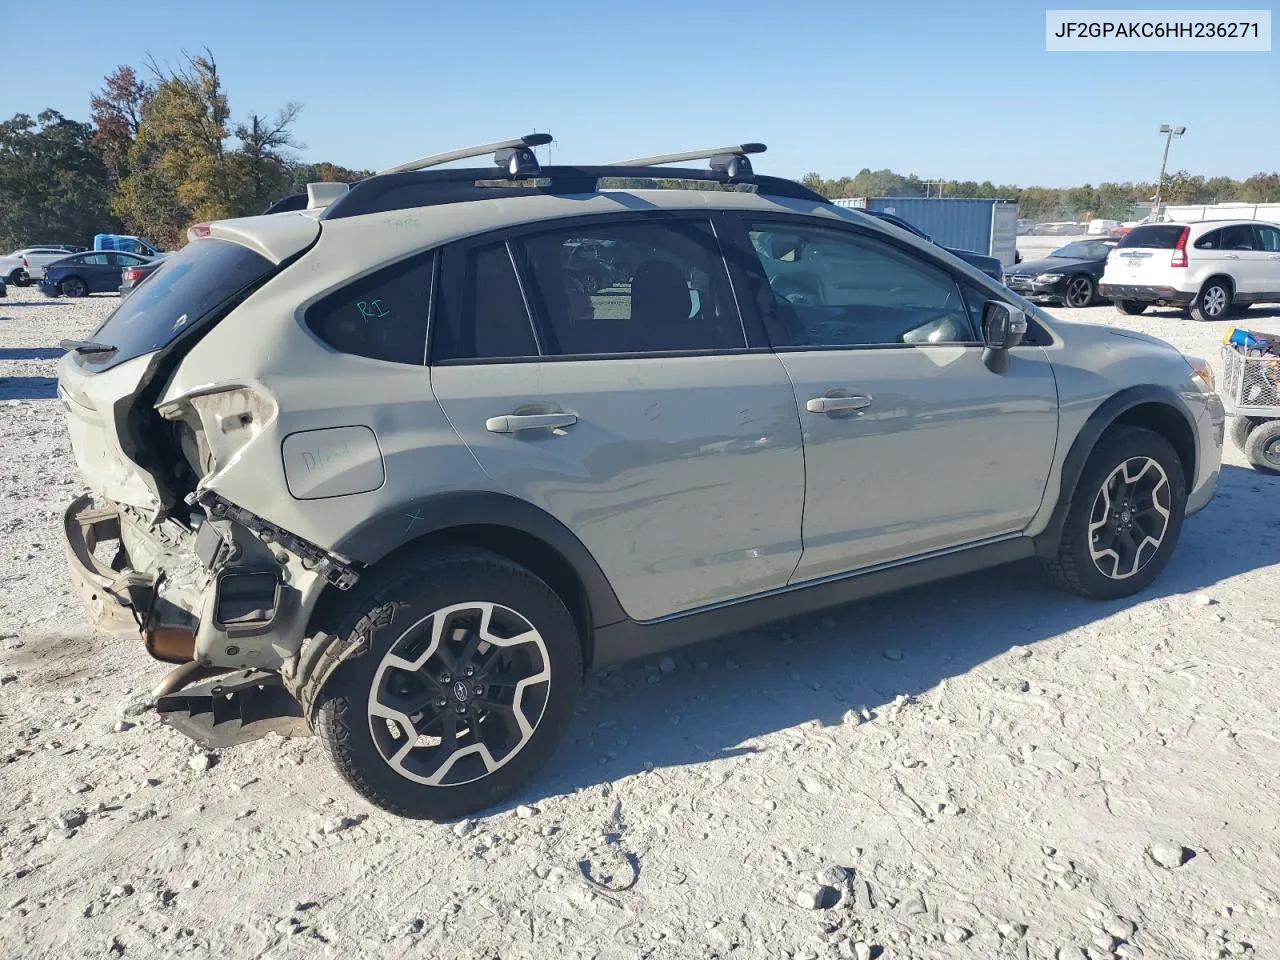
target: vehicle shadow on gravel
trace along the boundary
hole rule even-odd
[[[0,401],[9,400],[43,400],[57,398],[57,378],[20,376],[18,377],[0,377]]]
[[[37,348],[0,348],[0,361],[9,360],[42,360],[59,359],[66,352],[58,348],[41,347]]]
[[[579,707],[562,746],[541,776],[500,809],[643,772],[710,761],[757,751],[752,739],[814,720],[838,724],[847,709],[865,705],[875,713],[899,695],[916,696],[1019,645],[1028,646],[1157,598],[1211,590],[1224,579],[1280,561],[1280,478],[1225,464],[1215,501],[1186,523],[1170,566],[1150,589],[1128,600],[1097,603],[1070,596],[1048,583],[1034,561],[1016,564],[854,604],[757,631],[716,640],[672,652],[675,671],[662,672],[655,657],[588,677]]]

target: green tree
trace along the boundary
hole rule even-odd
[[[293,157],[290,151],[304,147],[292,137],[290,129],[302,109],[301,105],[290,102],[270,120],[255,113],[236,127],[235,135],[240,142],[237,167],[242,184],[239,206],[249,208],[243,212],[260,212],[287,192],[291,184],[289,165]]]
[[[117,226],[110,214],[108,173],[101,157],[93,145],[93,127],[66,118],[54,110],[44,110],[34,119],[24,113],[0,123],[0,248],[9,249],[34,242],[87,244],[94,233]]]

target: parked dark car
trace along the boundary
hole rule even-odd
[[[150,263],[146,258],[122,252],[104,251],[91,251],[72,255],[46,265],[44,278],[40,282],[41,292],[50,297],[60,296],[79,297],[93,293],[118,292],[122,268]]]
[[[121,280],[119,288],[120,296],[125,297],[130,293],[145,279],[163,264],[163,260],[158,259],[140,264],[125,266],[121,271]]]
[[[1019,264],[1005,276],[1005,283],[1009,288],[1034,301],[1057,301],[1072,309],[1091,306],[1098,298],[1098,283],[1103,274],[1108,253],[1119,243],[1115,238],[1103,237],[1076,241],[1055,250],[1046,258]]]
[[[1004,282],[1004,274],[1002,262],[997,258],[971,251],[946,247],[941,247],[999,282]],[[934,242],[932,238],[911,223],[893,214],[867,209],[858,208],[860,212],[870,215],[908,231],[914,235],[930,242]]]
[[[7,284],[6,279],[2,276],[0,276],[0,297],[4,297],[7,296]]]

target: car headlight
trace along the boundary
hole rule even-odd
[[[1036,276],[1035,279],[1038,282],[1055,282],[1062,279],[1063,275],[1059,273],[1044,273]]]
[[[1216,384],[1213,370],[1207,360],[1197,356],[1183,355],[1192,370],[1192,379],[1204,394],[1213,394],[1216,390]]]

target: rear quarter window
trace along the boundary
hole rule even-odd
[[[343,353],[391,362],[421,365],[425,363],[426,334],[434,256],[429,254],[411,257],[359,279],[319,300],[306,311],[305,322],[308,328],[326,344]]]
[[[104,356],[105,364],[91,363],[95,370],[101,370],[163,348],[269,275],[274,269],[272,262],[249,248],[224,240],[208,238],[194,241],[162,262],[147,283],[122,302],[93,335],[92,339],[116,347],[116,352]]]
[[[1117,248],[1137,248],[1174,249],[1184,228],[1180,225],[1166,224],[1152,224],[1136,227],[1131,231],[1118,243]]]

